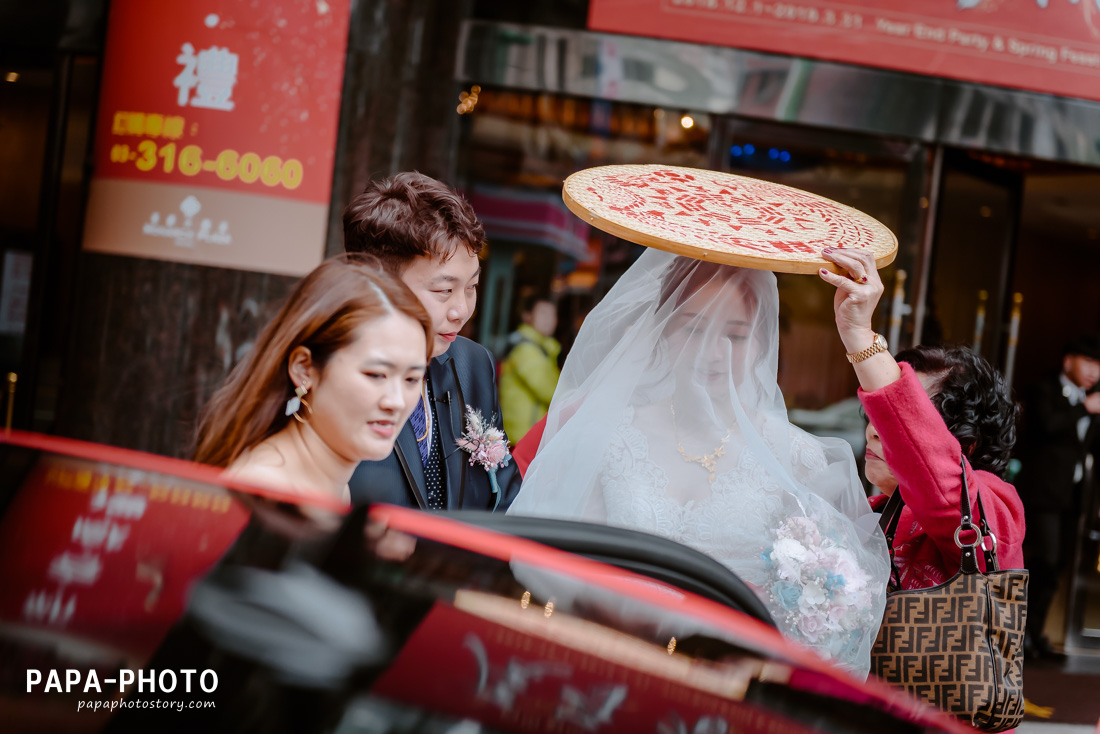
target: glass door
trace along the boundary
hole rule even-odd
[[[1013,266],[1023,191],[1023,175],[1005,160],[970,151],[945,150],[935,234],[924,316],[920,338],[924,344],[953,344],[970,346],[1010,377],[1015,361],[1015,343],[1010,344],[1014,311],[1018,322],[1018,299],[1011,290]]]

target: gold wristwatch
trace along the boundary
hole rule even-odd
[[[875,333],[874,340],[871,346],[858,352],[846,354],[848,361],[853,364],[863,361],[874,355],[888,350],[888,345],[886,340],[881,334]]]

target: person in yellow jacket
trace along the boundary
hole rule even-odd
[[[557,309],[552,301],[540,298],[528,303],[521,314],[522,323],[510,339],[514,346],[502,363],[500,382],[500,400],[504,427],[510,441],[515,444],[546,414],[560,375],[557,359],[561,349],[560,343],[551,336],[557,325]]]

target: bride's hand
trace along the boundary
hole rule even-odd
[[[884,287],[878,273],[873,252],[864,248],[826,248],[822,254],[825,259],[836,264],[843,271],[839,274],[823,269],[819,270],[819,277],[837,288],[834,298],[835,319],[840,336],[848,352],[857,352],[870,346],[874,340],[872,325],[874,311],[884,291]]]

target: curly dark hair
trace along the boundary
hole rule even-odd
[[[897,361],[909,363],[916,372],[930,375],[933,379],[930,389],[933,402],[951,432],[958,440],[972,467],[1001,475],[1007,467],[1016,439],[1016,425],[1018,406],[1012,398],[1010,388],[1001,374],[981,356],[964,347],[940,347],[918,346],[896,354]]]

